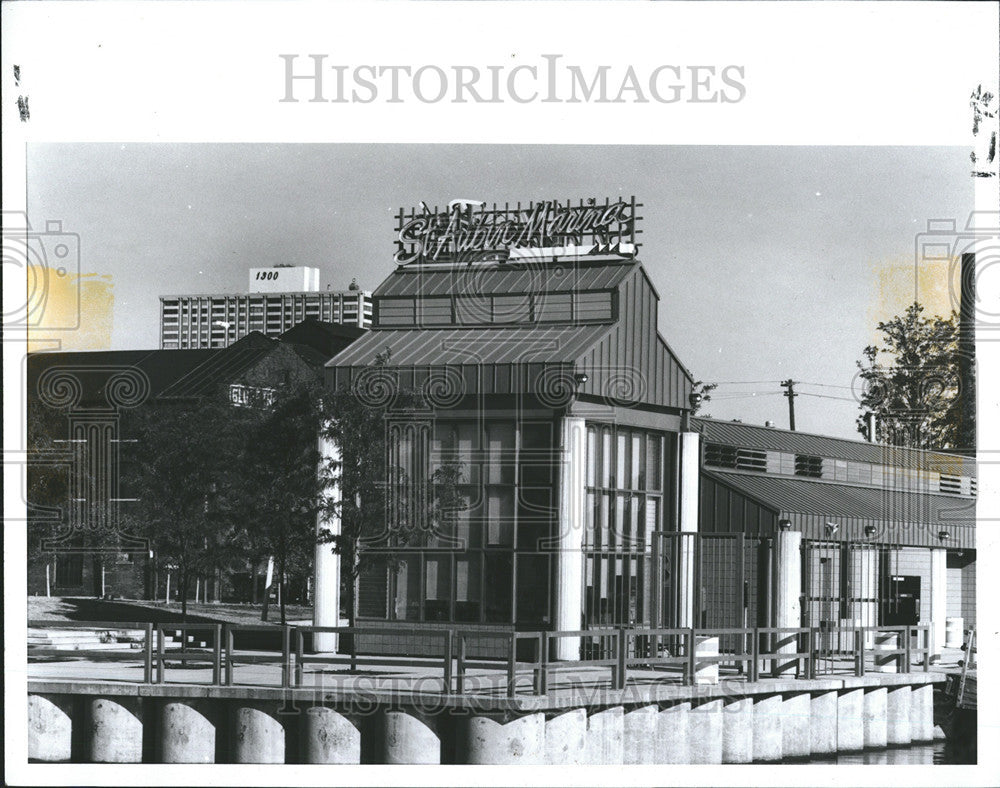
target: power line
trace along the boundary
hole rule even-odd
[[[841,389],[852,390],[855,388],[853,386],[849,386],[830,384],[814,383],[798,381],[795,383],[798,385],[805,385],[828,388],[834,388]]]
[[[807,392],[797,392],[797,394],[814,397],[831,399],[859,403],[859,402],[856,398],[848,397],[839,397],[831,395],[820,394]]]
[[[709,384],[713,383],[716,385],[759,385],[773,383],[778,383],[781,381],[775,380],[760,380],[756,381],[708,381]]]

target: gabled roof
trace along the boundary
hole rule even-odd
[[[218,351],[211,349],[185,349],[179,350],[79,351],[65,352],[48,351],[29,353],[27,361],[27,397],[29,401],[37,401],[39,380],[47,370],[58,367],[77,378],[81,385],[80,406],[94,405],[107,406],[104,394],[104,386],[117,373],[131,369],[140,372],[149,383],[148,396],[155,397],[177,380],[202,364]]]
[[[745,448],[787,452],[878,464],[918,468],[952,474],[976,476],[975,460],[961,455],[897,447],[801,432],[741,423],[703,418],[693,418],[692,422],[702,433],[706,442]]]
[[[566,379],[579,397],[608,401],[616,406],[688,409],[692,378],[657,332],[657,295],[639,262],[630,258],[594,259],[567,256],[492,265],[454,265],[397,269],[373,292],[377,302],[387,297],[421,298],[449,295],[480,297],[507,295],[604,291],[613,293],[606,311],[592,321],[569,316],[554,322],[523,322],[503,326],[493,323],[422,326],[381,325],[327,362],[328,379],[336,389],[349,384],[386,349],[390,349],[389,367],[398,368],[406,379],[415,381],[430,374],[431,367],[461,366],[467,388],[497,394],[538,393],[537,386]],[[560,368],[543,370],[541,366]]]
[[[278,336],[279,341],[312,348],[324,356],[323,362],[336,354],[366,333],[367,329],[361,327],[323,321],[313,318],[307,318]]]

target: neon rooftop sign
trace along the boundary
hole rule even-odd
[[[446,210],[428,208],[423,202],[418,208],[400,209],[397,215],[397,250],[393,259],[401,266],[417,263],[454,262],[500,262],[537,255],[542,249],[554,254],[590,254],[606,252],[628,257],[634,256],[639,245],[636,241],[638,216],[636,210],[642,206],[633,198],[613,201],[606,199],[602,203],[593,198],[582,200],[575,206],[572,202],[546,201],[488,207],[481,201],[460,199],[451,201]]]

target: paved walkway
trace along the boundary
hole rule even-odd
[[[444,694],[443,667],[440,660],[404,666],[393,665],[390,658],[366,657],[359,660],[358,670],[351,672],[347,664],[321,664],[309,661],[307,656],[301,687],[305,691],[347,693],[402,693],[432,696]],[[133,659],[122,657],[120,661],[91,660],[85,657],[46,658],[29,663],[28,680],[52,682],[96,682],[116,684],[143,684],[143,652],[137,650]],[[549,671],[548,695],[568,692],[611,690],[611,667],[580,667],[556,663]],[[269,657],[275,661],[269,664],[247,663],[239,652],[234,655],[233,686],[281,689],[280,653],[252,652],[254,658]],[[507,693],[506,664],[498,662],[467,666],[463,694],[503,698]],[[168,650],[164,678],[166,686],[212,685],[211,666],[170,660]],[[628,678],[631,689],[681,687],[681,671],[628,668]],[[853,661],[845,660],[835,664],[823,661],[818,681],[853,678]],[[959,649],[946,649],[941,661],[931,666],[933,673],[958,672],[957,661],[964,655]],[[719,672],[719,680],[729,693],[737,692],[745,677],[723,665]],[[519,668],[517,685],[519,695],[533,695],[533,672],[528,668]],[[763,675],[760,684],[774,682],[786,686],[794,677],[769,678]],[[212,650],[205,650],[206,661],[212,660]],[[922,672],[922,665],[914,663],[913,672]],[[332,654],[319,656],[345,659]],[[888,677],[894,674],[867,674]]]

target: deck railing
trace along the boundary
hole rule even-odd
[[[212,686],[234,686],[237,665],[279,665],[281,688],[304,687],[308,667],[341,667],[346,675],[358,673],[360,667],[426,669],[442,695],[463,694],[470,690],[470,679],[502,680],[507,696],[546,694],[559,674],[577,678],[593,670],[614,689],[623,690],[631,679],[689,685],[699,682],[700,673],[717,665],[720,679],[756,682],[765,676],[810,679],[826,675],[863,675],[870,670],[912,671],[915,664],[926,673],[930,667],[930,625],[827,628],[814,627],[692,628],[631,628],[517,632],[458,626],[419,630],[422,637],[440,641],[428,656],[387,656],[359,653],[359,636],[403,637],[415,634],[412,627],[373,626],[343,627],[240,625],[213,623],[146,623],[51,621],[28,621],[29,628],[119,632],[142,631],[141,655],[144,684],[164,684],[171,663],[209,665]],[[81,649],[31,648],[28,660],[83,657],[96,661],[139,661],[139,649]],[[345,651],[336,653],[307,653],[306,637],[320,633],[339,634]],[[260,632],[280,639],[280,650],[265,651],[237,647],[236,637]],[[582,658],[574,660],[555,659],[560,639],[580,639]],[[469,657],[470,650],[490,642],[502,644],[500,658]],[[181,633],[179,646],[166,644],[167,632]],[[728,644],[725,651],[703,649],[712,640]],[[831,632],[838,635],[838,648],[829,648]],[[193,646],[191,633],[205,633]]]

